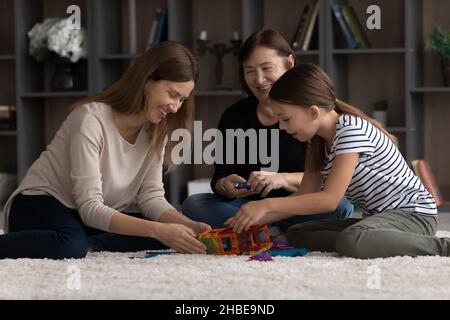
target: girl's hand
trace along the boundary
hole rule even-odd
[[[175,223],[160,223],[155,231],[155,238],[160,241],[167,246],[179,252],[184,253],[191,253],[206,254],[206,247],[203,243],[196,239],[196,235],[194,231],[184,225]]]
[[[285,174],[281,173],[262,171],[253,171],[250,175],[247,183],[251,186],[251,190],[255,193],[261,194],[261,197],[265,197],[273,190],[287,188],[289,184],[286,178]]]
[[[233,231],[240,233],[243,231],[246,231],[252,226],[261,224],[261,220],[269,213],[268,207],[264,201],[267,200],[262,200],[258,201],[251,201],[241,206],[239,210],[236,215],[232,217],[225,222],[225,226],[233,228]]]
[[[197,221],[193,221],[192,226],[193,231],[198,235],[208,230],[211,230],[211,226],[205,223]]]

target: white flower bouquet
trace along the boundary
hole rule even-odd
[[[87,50],[86,31],[83,29],[76,29],[64,18],[47,18],[44,22],[35,24],[31,30],[28,33],[30,40],[29,52],[32,57],[39,61],[44,60],[48,55],[53,53],[62,58],[68,59],[75,64],[80,58],[85,58],[87,55]]]

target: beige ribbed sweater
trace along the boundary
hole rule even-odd
[[[52,141],[30,168],[22,182],[7,202],[4,209],[5,215],[4,228],[8,230],[8,218],[10,205],[15,195],[21,193],[29,195],[38,194],[46,194],[54,197],[67,207],[77,210],[84,224],[91,227],[108,231],[111,217],[116,210],[123,210],[132,205],[138,205],[144,216],[151,220],[158,220],[162,212],[174,208],[165,200],[162,179],[162,160],[157,153],[151,150],[147,129],[149,125],[144,125],[139,133],[135,144],[131,144],[122,137],[114,122],[111,108],[108,104],[94,102],[75,108],[66,119]]]

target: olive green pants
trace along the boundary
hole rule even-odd
[[[405,210],[393,210],[374,215],[363,219],[327,220],[313,221],[297,224],[288,229],[286,235],[290,244],[296,247],[305,248],[315,251],[338,252],[340,255],[363,259],[379,258],[397,256],[418,256],[427,255],[450,256],[450,238],[439,238],[435,236],[437,229],[437,222],[436,217],[429,217],[409,212]]]

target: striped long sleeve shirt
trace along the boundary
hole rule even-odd
[[[337,155],[347,153],[359,153],[359,159],[346,193],[346,197],[356,206],[363,209],[363,217],[395,209],[405,209],[415,213],[428,216],[438,214],[435,201],[431,194],[427,191],[419,179],[410,168],[397,147],[385,134],[366,120],[352,115],[343,114],[339,116],[336,125],[336,133],[330,151],[326,153],[326,163],[321,172],[325,179],[328,175],[333,165],[333,161]]]

